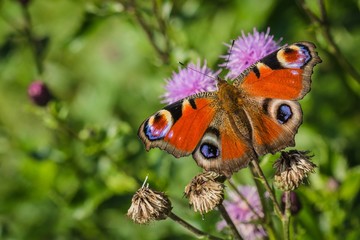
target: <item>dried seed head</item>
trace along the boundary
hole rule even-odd
[[[272,165],[276,169],[274,181],[275,185],[282,191],[291,191],[299,187],[299,186],[308,175],[310,173],[314,173],[316,165],[309,160],[314,156],[309,156],[309,151],[303,151],[291,150],[288,152],[281,152],[280,158]]]
[[[224,179],[223,175],[221,175],[215,172],[209,171],[200,174],[194,177],[191,182],[185,188],[185,195],[189,200],[189,204],[193,207],[194,211],[203,214],[208,212],[215,208],[215,207],[222,202],[224,195],[224,184],[222,183]]]
[[[167,196],[162,192],[155,191],[151,189],[147,186],[143,186],[135,193],[132,199],[132,203],[126,215],[136,223],[141,224],[147,224],[154,220],[162,220],[167,218],[170,213],[172,208],[171,203]]]

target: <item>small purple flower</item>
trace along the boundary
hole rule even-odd
[[[340,184],[335,178],[331,177],[330,180],[329,178],[326,184],[326,189],[331,192],[335,192],[338,191]]]
[[[279,48],[279,44],[281,39],[277,42],[273,40],[274,36],[270,35],[269,36],[270,30],[269,26],[266,32],[258,32],[255,27],[253,30],[253,34],[249,33],[248,32],[247,37],[242,30],[242,35],[238,37],[235,41],[231,50],[231,45],[226,44],[229,47],[228,54],[222,57],[229,60],[219,66],[224,67],[229,68],[229,72],[226,77],[231,79],[235,78],[241,74],[244,70],[253,64],[257,61]]]
[[[54,99],[53,98],[51,93],[47,86],[46,86],[44,82],[37,80],[39,81],[36,81],[32,82],[28,88],[28,94],[30,98],[36,105],[41,106],[46,106],[50,100]]]
[[[230,217],[234,223],[240,234],[243,238],[248,240],[257,239],[261,239],[267,236],[264,228],[260,225],[253,223],[254,222],[264,217],[264,216],[259,196],[256,188],[251,186],[241,186],[237,188],[240,193],[247,201],[244,201],[236,192],[230,191],[229,194],[229,200],[224,200],[223,203]],[[219,222],[217,226],[218,230],[222,230],[226,226],[226,222],[224,221]]]
[[[166,79],[167,82],[165,87],[166,93],[161,97],[163,98],[162,102],[170,104],[188,96],[201,92],[215,91],[217,88],[217,82],[216,78],[220,71],[214,72],[206,66],[206,61],[204,61],[204,65],[202,67],[200,61],[198,61],[197,65],[191,64],[193,63],[188,64],[186,68],[182,69],[179,66],[179,73],[174,72],[171,79]]]

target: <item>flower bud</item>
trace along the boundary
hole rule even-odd
[[[209,171],[200,174],[194,177],[190,184],[185,187],[185,196],[189,199],[189,203],[193,208],[195,212],[199,212],[202,214],[206,213],[210,211],[223,201],[224,195],[224,185],[221,180],[222,180],[223,176],[215,172]]]
[[[37,80],[39,81],[36,81],[32,82],[28,88],[28,94],[30,98],[36,105],[41,106],[45,106],[47,105],[49,101],[53,99],[53,97],[50,91],[44,82]]]
[[[299,186],[307,176],[310,173],[314,173],[316,165],[310,161],[312,156],[308,155],[309,151],[303,151],[291,150],[288,152],[281,152],[280,158],[272,165],[276,170],[274,180],[275,185],[282,191],[291,191],[299,187]]]
[[[131,219],[136,223],[141,224],[147,224],[152,221],[157,220],[162,220],[167,218],[170,213],[172,208],[171,203],[167,196],[162,192],[155,191],[151,189],[147,186],[143,186],[135,193],[132,199],[132,203],[129,209],[128,208],[127,216]]]

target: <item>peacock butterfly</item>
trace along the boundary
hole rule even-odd
[[[218,90],[214,92],[204,92],[193,95],[168,105],[145,120],[139,128],[138,135],[144,143],[147,150],[156,147],[165,150],[176,157],[182,157],[192,154],[198,165],[206,170],[211,170],[223,174],[228,177],[240,169],[247,166],[250,161],[268,153],[274,153],[289,146],[295,146],[294,136],[302,122],[302,111],[298,100],[302,99],[310,90],[311,78],[313,67],[322,61],[315,51],[315,45],[309,42],[299,42],[281,48],[258,61],[243,72],[230,84],[220,78],[218,82]]]

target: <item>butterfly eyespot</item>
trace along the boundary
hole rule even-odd
[[[151,141],[159,140],[164,138],[168,133],[173,123],[171,116],[169,112],[165,110],[161,110],[156,114],[148,119],[145,124],[144,128],[144,132],[147,138]]]
[[[294,50],[288,47],[284,49],[284,52],[288,54],[289,53],[294,52]]]
[[[279,51],[278,50],[277,59],[279,63],[280,63],[283,68],[290,68],[301,69],[308,64],[308,63],[312,58],[311,52],[310,51],[308,47],[302,44],[295,44],[290,46],[289,46]]]
[[[220,154],[220,152],[219,148],[213,145],[208,143],[205,143],[201,145],[200,150],[201,154],[206,158],[209,159],[213,158],[217,158]]]
[[[277,121],[281,124],[285,124],[292,116],[292,111],[289,105],[283,104],[281,105],[280,105],[277,111],[276,117]]]

